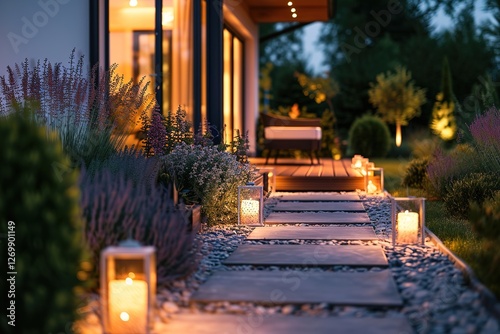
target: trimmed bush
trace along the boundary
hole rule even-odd
[[[415,159],[410,162],[405,172],[405,175],[401,184],[406,187],[421,189],[426,189],[428,186],[428,182],[427,167],[429,162],[429,158],[424,158],[420,159]]]
[[[70,162],[63,152],[56,134],[38,126],[30,120],[32,116],[18,111],[7,117],[0,117],[0,132],[2,136],[2,148],[0,152],[0,216],[3,220],[0,229],[2,259],[7,259],[7,235],[15,254],[14,267],[9,271],[15,271],[15,299],[15,327],[7,325],[8,318],[4,318],[0,323],[0,333],[67,333],[76,319],[75,311],[78,306],[78,297],[75,292],[83,288],[79,279],[85,279],[86,273],[80,270],[85,254],[82,232],[83,228],[78,205],[79,191],[77,185],[77,171],[69,168],[62,174],[56,166],[69,166]],[[11,286],[4,281],[1,285],[2,298],[7,298],[6,287]]]
[[[499,175],[484,173],[471,173],[460,179],[453,182],[449,187],[447,194],[444,198],[445,207],[450,214],[462,218],[467,218],[469,211],[469,206],[472,201],[481,205],[486,200],[493,198],[496,191],[500,190],[500,180]]]
[[[370,115],[365,115],[360,118],[357,118],[352,125],[349,132],[349,150],[351,154],[360,154],[366,157],[372,158],[377,157],[383,157],[387,155],[391,146],[391,139],[389,130],[385,122],[381,118]]]

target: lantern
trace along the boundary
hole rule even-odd
[[[249,182],[244,186],[238,186],[238,225],[263,226],[263,186],[256,186],[253,182]]]
[[[396,197],[391,199],[391,210],[392,232],[392,239],[393,245],[397,244],[416,244],[421,242],[422,246],[425,242],[425,198],[409,197]]]
[[[137,241],[127,240],[114,247],[108,247],[102,251],[100,262],[100,272],[101,298],[103,310],[104,333],[150,333],[154,323],[154,304],[156,289],[156,271],[155,248],[151,246],[143,247]]]
[[[361,169],[363,166],[367,161],[367,158],[364,162],[363,159],[366,159],[361,155],[356,155],[358,154],[354,155],[351,161],[351,167],[354,169]]]
[[[374,194],[378,194],[384,192],[384,172],[383,168],[377,167],[367,169],[364,177],[365,179],[365,192],[370,195]]]
[[[371,168],[375,168],[375,164],[372,162],[366,162],[363,167],[361,172],[363,176],[366,176],[368,172],[369,169]]]

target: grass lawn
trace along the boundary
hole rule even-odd
[[[426,203],[426,226],[455,254],[467,263],[472,269],[478,278],[500,299],[500,282],[490,274],[491,260],[494,255],[487,251],[484,243],[476,237],[469,223],[465,220],[452,217],[445,209],[442,201],[432,201],[428,200]],[[406,167],[409,161],[401,158],[399,159],[373,159],[376,166],[384,168],[385,189],[393,196],[415,196],[426,197],[425,191],[416,189],[407,189],[401,186],[401,182],[404,177]]]

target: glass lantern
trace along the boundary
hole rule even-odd
[[[362,168],[364,164],[363,159],[366,159],[361,155],[355,154],[357,155],[354,155],[351,161],[351,167],[354,169],[358,169]]]
[[[363,167],[361,172],[363,176],[366,176],[368,172],[369,169],[371,168],[375,168],[375,164],[373,162],[369,162],[369,161],[365,163]]]
[[[366,169],[365,178],[365,192],[370,195],[384,193],[384,172],[383,168],[376,167]]]
[[[425,198],[411,197],[392,197],[391,202],[392,239],[393,245],[398,244],[425,244]]]
[[[256,186],[254,183],[250,182],[243,186],[238,186],[238,225],[259,226],[263,226],[263,186]]]
[[[156,291],[156,271],[155,248],[151,246],[142,247],[137,241],[127,240],[117,246],[107,247],[101,252],[100,267],[101,298],[103,310],[103,318],[104,332],[109,334],[128,333],[150,333],[154,324],[154,303]]]

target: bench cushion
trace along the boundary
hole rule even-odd
[[[312,127],[302,126],[298,127],[294,126],[269,126],[264,128],[264,135],[266,139],[271,140],[288,140],[286,139],[295,140],[299,139],[312,140],[320,140],[322,135],[320,127]]]

